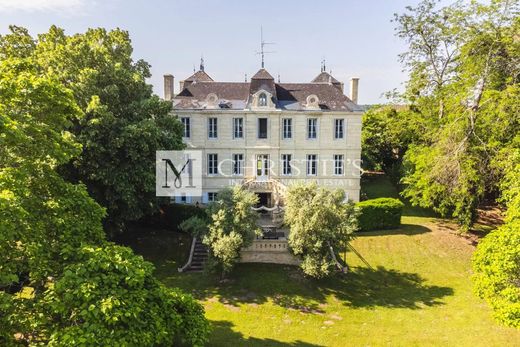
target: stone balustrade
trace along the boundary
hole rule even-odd
[[[254,240],[251,246],[250,246],[241,250],[241,262],[247,263],[247,262],[270,263],[297,265],[300,263],[299,259],[290,253],[288,248],[288,244],[286,240]]]

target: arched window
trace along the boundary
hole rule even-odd
[[[258,105],[261,106],[267,106],[267,97],[265,93],[261,93],[259,96],[258,101]]]

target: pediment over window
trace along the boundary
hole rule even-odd
[[[267,91],[263,89],[259,90],[251,96],[250,108],[253,109],[259,110],[266,109],[272,109],[276,106],[273,100],[273,95]]]

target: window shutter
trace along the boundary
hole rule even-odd
[[[208,194],[206,191],[204,194],[203,192],[202,201],[205,205],[206,204],[208,203]]]
[[[182,203],[181,198],[181,196],[175,196],[175,203],[179,203],[178,204]]]
[[[192,196],[187,196],[186,199],[186,203],[191,204],[192,200]]]

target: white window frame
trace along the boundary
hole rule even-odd
[[[181,123],[182,123],[184,127],[183,132],[183,137],[186,138],[190,138],[191,136],[191,118],[189,117],[181,117]]]
[[[335,119],[334,120],[334,139],[344,139],[345,133],[345,119],[343,118],[337,118]],[[340,128],[339,126],[340,124]]]
[[[342,154],[335,154],[333,155],[334,165],[334,176],[344,176],[345,168],[345,156]]]
[[[244,137],[244,118],[242,117],[235,117],[237,118],[233,118],[233,138],[236,139],[243,139]]]
[[[292,133],[292,118],[282,118],[282,139],[291,139],[293,138]],[[287,125],[286,123],[287,121]]]
[[[208,176],[213,176],[218,174],[218,154],[216,153],[208,153],[207,158],[207,172]]]
[[[258,117],[257,120],[257,139],[264,140],[269,138],[269,119],[266,117]],[[266,125],[266,130],[265,137],[260,137],[260,121],[265,119]]]
[[[218,137],[218,118],[216,117],[209,117],[208,120],[208,138],[211,139],[217,139]]]
[[[282,170],[282,176],[291,176],[292,174],[292,169],[291,164],[292,158],[292,154],[282,154],[281,157],[282,166],[281,164]]]
[[[217,198],[218,192],[208,192],[207,195],[208,199],[207,197],[208,202],[213,202],[217,201]]]
[[[242,153],[236,153],[232,154],[232,174],[235,176],[243,176],[244,174],[244,154]]]
[[[258,95],[258,106],[261,107],[267,107],[268,102],[267,98],[268,98],[267,94],[264,92],[263,92]]]
[[[316,118],[307,118],[307,139],[312,140],[316,140],[318,137],[318,119]],[[314,134],[314,136],[310,136],[313,134]]]
[[[307,176],[317,176],[318,170],[318,155],[316,154],[307,154],[306,169]]]

